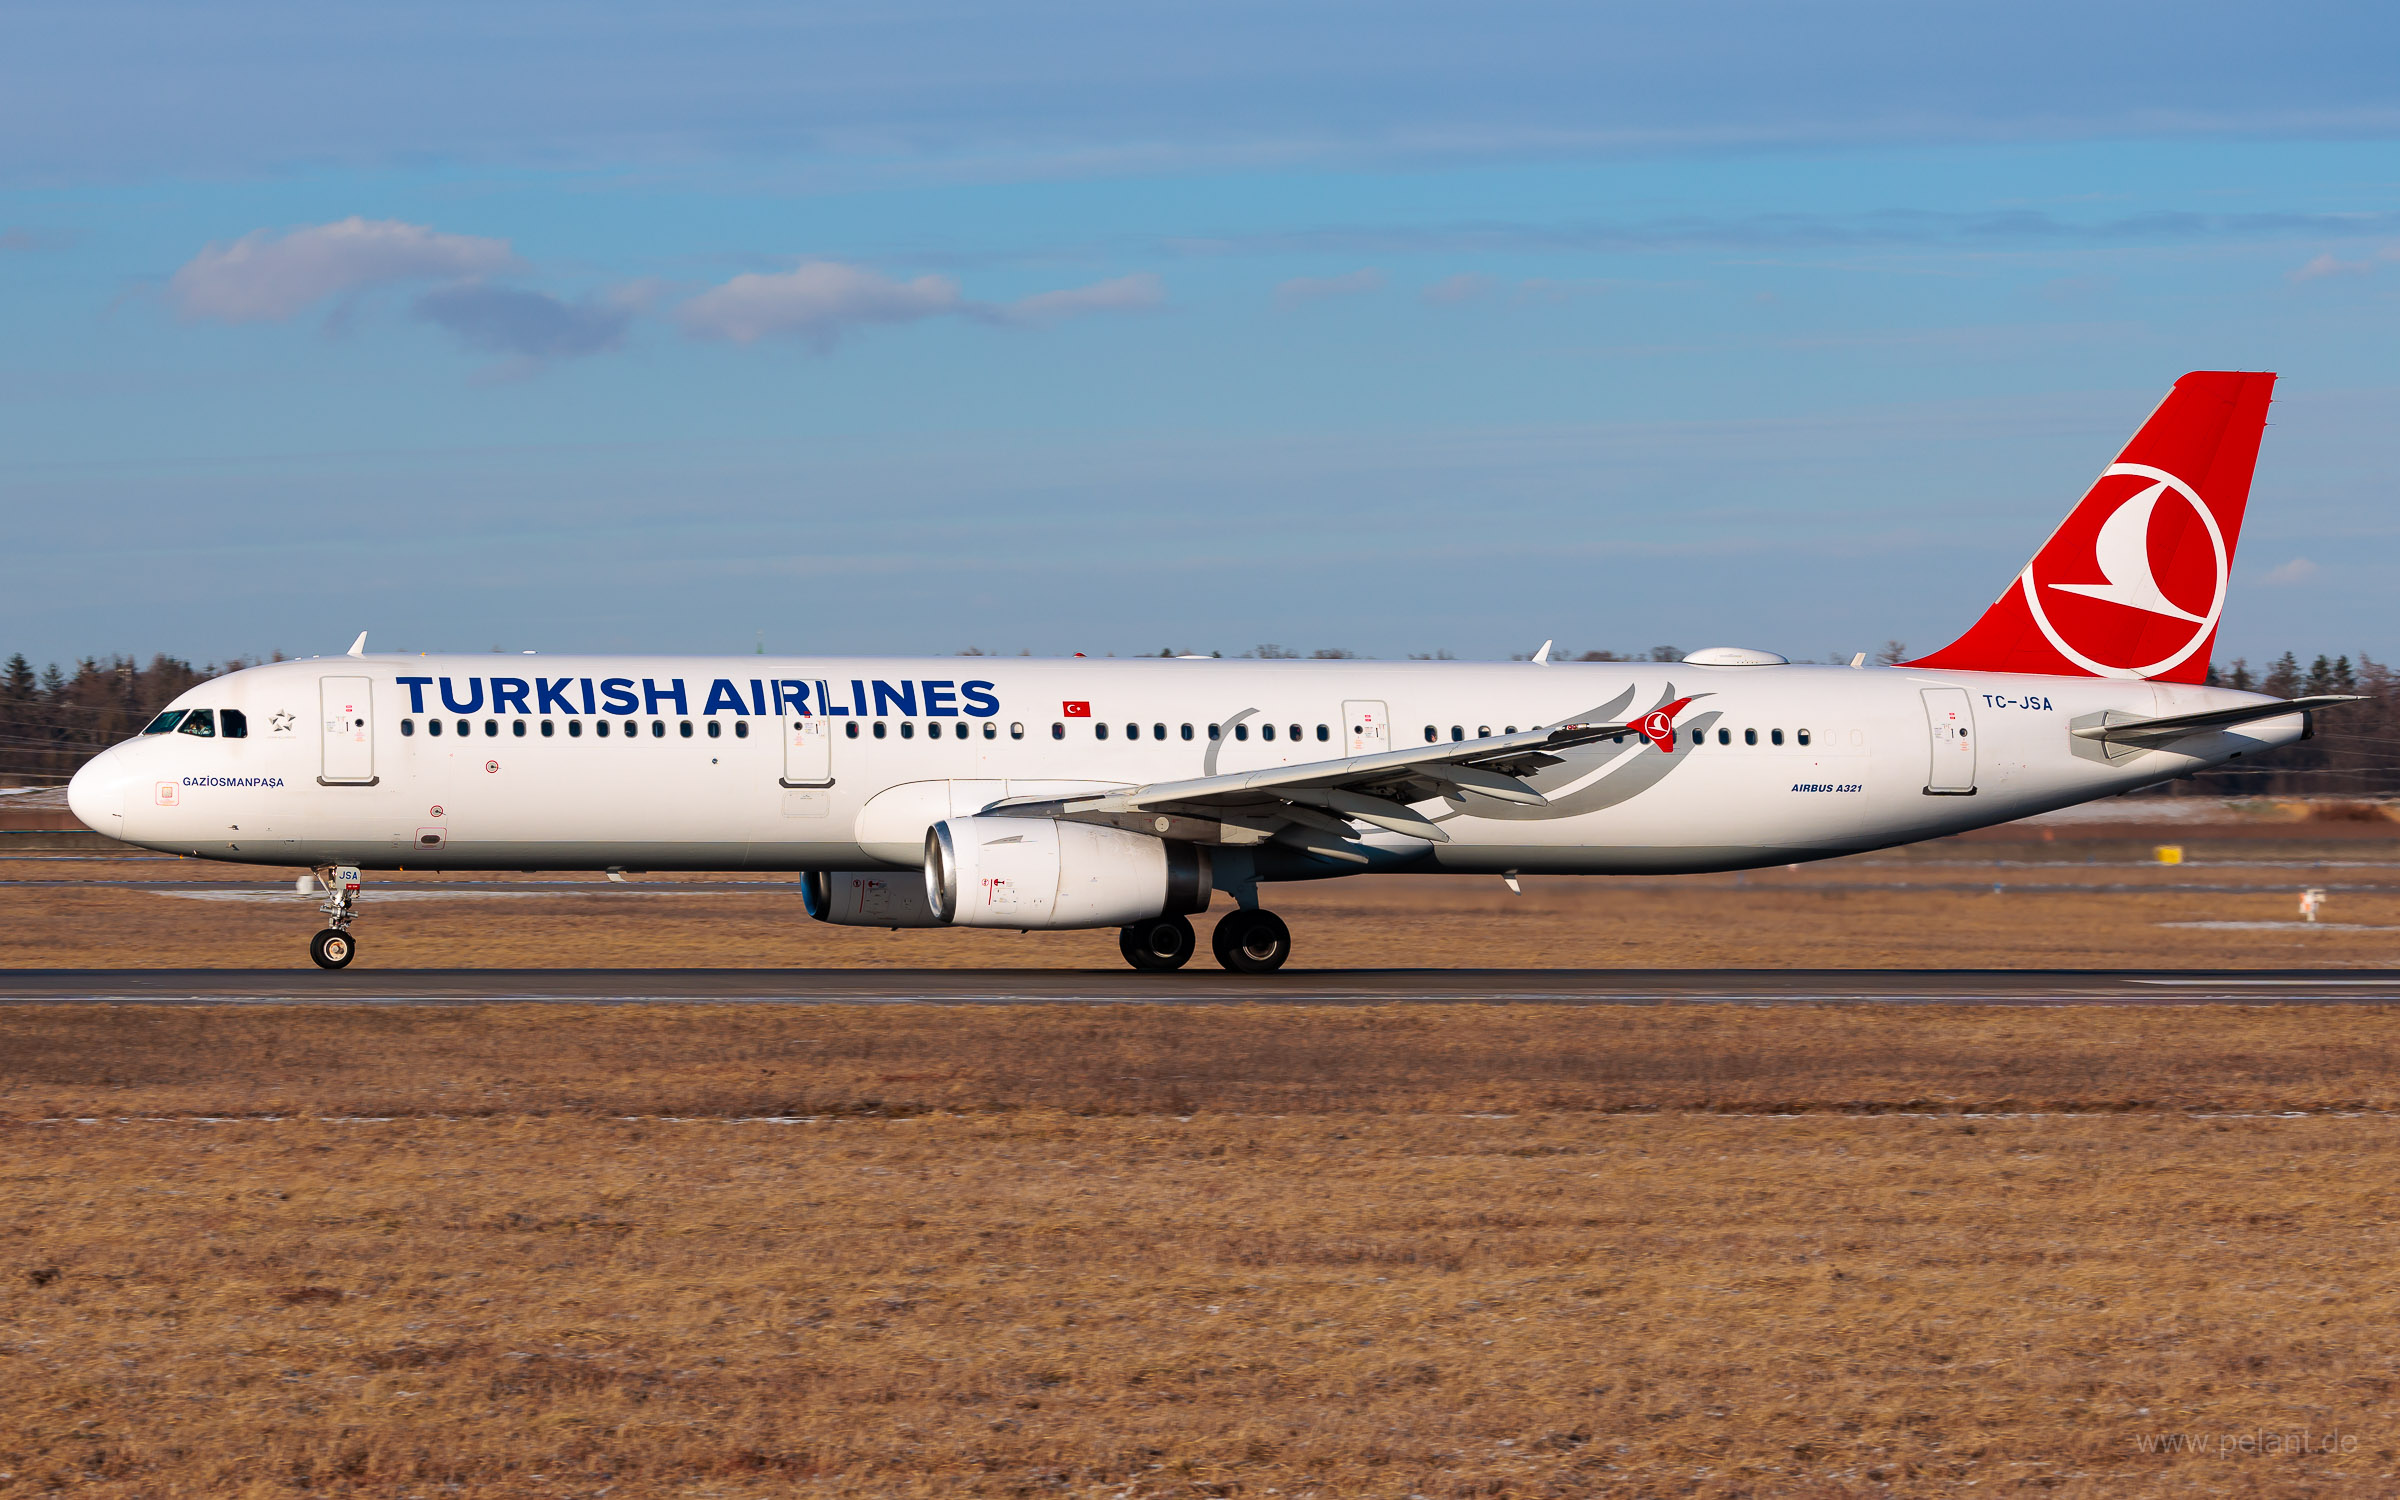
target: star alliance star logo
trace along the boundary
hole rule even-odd
[[[277,711],[270,716],[270,732],[276,735],[287,735],[292,732],[296,721],[294,715],[287,711]]]

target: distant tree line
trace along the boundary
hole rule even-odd
[[[78,660],[71,675],[54,663],[38,673],[21,652],[0,666],[0,785],[44,785],[62,783],[91,755],[138,732],[163,706],[199,683],[250,664],[240,660],[198,668],[182,660],[158,654],[144,667],[128,656]]]
[[[2400,671],[2366,657],[2318,656],[2305,667],[2289,651],[2258,671],[2244,658],[2210,669],[2210,683],[2283,697],[2359,693],[2365,701],[2317,713],[2314,738],[2241,764],[2200,773],[2161,790],[2188,795],[2400,796]],[[240,659],[202,667],[162,654],[141,665],[132,657],[83,658],[70,674],[54,664],[38,672],[21,652],[0,666],[0,786],[61,784],[92,754],[137,733],[163,706],[202,681],[254,664]],[[1588,662],[1675,662],[1684,654],[1677,647],[1661,646],[1642,652],[1583,651],[1572,659]],[[1242,654],[1265,659],[1300,657],[1300,652],[1265,645]],[[1874,655],[1880,660],[1902,660],[1906,648],[1894,641]],[[1344,659],[1354,653],[1328,649],[1307,653],[1317,659]],[[1450,659],[1446,651],[1425,659]]]

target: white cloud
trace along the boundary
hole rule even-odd
[[[2262,583],[2269,586],[2280,586],[2295,585],[2306,582],[2320,571],[2318,565],[2305,558],[2296,558],[2277,566],[2264,575]]]
[[[1348,273],[1326,277],[1297,277],[1279,284],[1275,294],[1278,305],[1289,306],[1333,298],[1379,291],[1385,284],[1385,278],[1380,269],[1370,266]]]
[[[1443,279],[1426,288],[1422,294],[1423,301],[1433,304],[1456,304],[1480,298],[1497,287],[1495,279],[1480,273],[1459,273]]]
[[[211,244],[175,273],[168,291],[183,317],[236,323],[287,319],[323,299],[391,282],[474,277],[508,269],[518,264],[506,241],[445,233],[399,221],[353,218],[294,230],[277,237],[262,228],[228,244]]]
[[[1142,273],[1067,289],[1031,295],[1007,305],[1002,311],[1008,321],[1023,323],[1045,322],[1097,312],[1135,311],[1157,306],[1165,300],[1163,284],[1157,275]]]
[[[1138,310],[1160,304],[1165,293],[1158,277],[1146,273],[1031,296],[998,305],[967,301],[951,278],[929,275],[904,282],[863,267],[834,262],[812,262],[781,273],[747,273],[689,299],[676,311],[679,322],[691,336],[747,343],[771,336],[800,336],[822,349],[831,347],[847,330],[871,324],[911,322],[942,315],[963,315],[995,323],[1034,324],[1097,312]]]
[[[904,283],[867,269],[834,262],[812,262],[781,273],[746,273],[686,301],[677,312],[680,323],[693,336],[747,343],[773,335],[795,335],[827,348],[849,327],[867,324],[909,322],[966,308],[954,280],[929,274]]]
[[[2290,279],[2296,283],[2336,276],[2366,274],[2375,270],[2378,264],[2400,261],[2400,244],[2385,246],[2355,261],[2345,261],[2330,253],[2321,253],[2291,273]]]

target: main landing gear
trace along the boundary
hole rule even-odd
[[[349,929],[355,918],[361,883],[360,871],[356,866],[325,867],[316,872],[316,880],[329,896],[320,908],[330,924],[311,939],[309,950],[312,961],[321,968],[332,970],[344,969],[355,957],[356,945]],[[309,882],[304,876],[300,887],[305,891]]]
[[[1235,909],[1219,920],[1211,934],[1211,948],[1220,966],[1239,973],[1268,973],[1283,967],[1291,952],[1291,935],[1287,925],[1273,913],[1256,909]],[[1182,968],[1193,955],[1197,942],[1191,922],[1183,916],[1162,916],[1133,924],[1120,929],[1120,951],[1133,968],[1148,972],[1165,972]]]

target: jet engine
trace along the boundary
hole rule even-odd
[[[936,927],[945,923],[927,904],[925,882],[915,874],[903,872],[888,873],[804,871],[800,879],[803,908],[811,918],[833,925],[881,927],[890,929]]]
[[[958,925],[1018,929],[1118,928],[1145,919],[1205,911],[1212,893],[1210,856],[1205,847],[1099,825],[1050,819],[986,815],[949,819],[928,832],[924,870],[924,896],[938,918]]]

